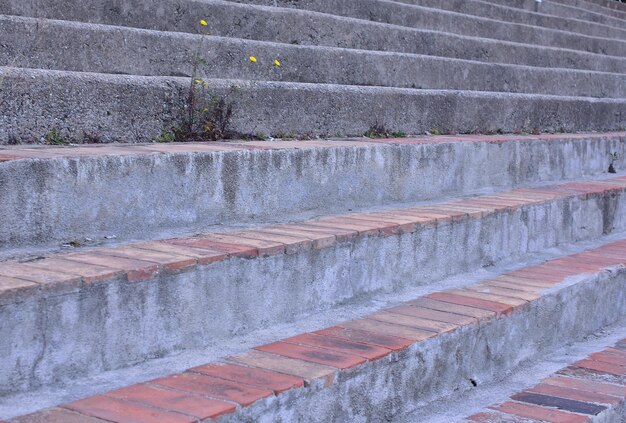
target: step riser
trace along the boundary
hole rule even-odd
[[[532,45],[513,44],[500,41],[465,37],[439,32],[413,30],[407,28],[290,9],[263,8],[235,3],[221,2],[191,3],[188,9],[180,10],[176,3],[163,1],[155,11],[153,3],[147,0],[137,0],[109,7],[93,0],[59,4],[51,1],[44,5],[34,4],[30,1],[6,0],[0,4],[0,13],[57,19],[74,20],[168,31],[197,32],[199,19],[206,16],[211,24],[204,29],[212,35],[279,42],[289,44],[317,45],[372,50],[395,51],[500,63],[507,63],[543,67],[560,67],[624,73],[626,68],[626,60],[620,57],[599,55],[575,50],[564,50]]]
[[[355,298],[366,299],[379,292],[394,292],[410,286],[427,284],[447,276],[473,270],[565,243],[596,238],[611,232],[626,229],[626,194],[591,195],[586,199],[572,197],[509,212],[500,212],[478,219],[467,219],[433,227],[422,227],[413,233],[383,237],[362,237],[323,249],[257,259],[232,259],[176,273],[165,272],[146,282],[111,281],[45,291],[0,307],[0,339],[5,340],[0,365],[0,394],[21,391],[57,381],[127,366],[150,357],[157,357],[180,350],[202,347],[228,337],[277,324],[292,321],[299,316],[327,309]]]
[[[547,1],[543,1],[540,6],[533,0],[508,0],[504,1],[500,0],[488,0],[497,4],[520,8],[531,11],[553,15],[565,18],[571,18],[609,25],[616,28],[623,28],[623,21],[613,16],[597,13],[592,11]]]
[[[299,9],[309,10],[337,15],[422,29],[446,32],[467,36],[488,38],[530,44],[564,48],[618,56],[623,56],[626,51],[625,41],[590,37],[568,32],[561,32],[545,28],[528,26],[470,16],[434,9],[417,7],[400,3],[375,0],[299,0],[295,6]],[[270,5],[275,3],[279,6],[286,7],[295,5],[291,0],[240,0],[240,2]]]
[[[343,213],[350,209],[412,202],[465,194],[487,188],[502,189],[601,174],[607,171],[609,153],[616,152],[621,157],[626,156],[626,136],[591,137],[584,139],[506,141],[498,143],[483,141],[465,141],[442,144],[404,145],[364,142],[333,146],[333,141],[321,147],[305,142],[288,145],[299,149],[248,150],[161,155],[146,149],[143,155],[119,155],[11,161],[0,165],[0,216],[0,247],[10,249],[33,245],[49,245],[87,237],[94,239],[115,235],[119,241],[166,236],[173,233],[201,231],[212,225],[289,221],[312,212],[319,214]],[[271,186],[272,195],[256,201]],[[258,146],[272,147],[272,143],[257,143]],[[57,149],[70,155],[73,150]],[[617,161],[616,168],[621,169],[622,161]]]
[[[381,124],[393,131],[420,133],[434,129],[459,133],[494,131],[514,132],[520,130],[531,131],[540,128],[545,131],[621,130],[626,124],[623,102],[611,99],[593,100],[577,97],[557,97],[484,93],[468,91],[455,92],[386,88],[241,81],[209,80],[210,94],[228,98],[234,105],[230,129],[243,134],[346,135],[361,135],[374,125]],[[0,101],[7,105],[0,119],[0,144],[16,139],[25,142],[39,141],[55,127],[62,132],[67,141],[81,142],[87,133],[101,141],[148,142],[155,140],[166,130],[181,124],[189,83],[187,78],[127,77],[3,68],[0,74],[7,89],[0,92]]]
[[[598,73],[560,69],[507,66],[424,56],[299,46],[208,37],[204,39],[186,34],[149,32],[72,23],[8,17],[0,20],[0,33],[6,34],[7,49],[0,51],[0,63],[21,67],[122,74],[191,76],[196,51],[201,46],[203,61],[197,72],[198,77],[264,80],[431,89],[450,89],[602,97],[626,97],[626,75]],[[261,62],[252,65],[247,58],[252,52]],[[283,65],[278,69],[271,64],[278,57]],[[64,49],[59,52],[58,45],[63,45]]]
[[[623,20],[626,19],[626,6],[620,1],[613,0],[609,2],[581,0],[578,0],[573,2],[569,0],[552,0],[553,2],[561,4],[589,10],[595,13],[603,14],[615,17]],[[607,7],[607,5],[614,5],[617,7]]]
[[[448,395],[461,393],[472,389],[471,379],[481,384],[492,382],[500,374],[507,372],[525,360],[583,338],[587,335],[626,316],[623,305],[626,300],[626,272],[623,268],[615,273],[605,273],[559,291],[517,311],[511,316],[461,330],[419,343],[394,356],[362,366],[356,371],[342,371],[339,380],[330,387],[316,387],[307,388],[242,409],[220,421],[254,422],[303,421],[309,422],[386,421]]]
[[[626,37],[626,30],[606,25],[583,20],[567,19],[556,16],[545,14],[538,14],[504,5],[502,7],[498,7],[483,1],[460,0],[444,2],[436,0],[395,0],[408,4],[413,4],[426,7],[438,8],[487,18],[543,27],[551,28],[559,30],[575,32],[595,37],[625,39]]]

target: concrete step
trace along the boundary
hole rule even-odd
[[[576,7],[572,5],[559,3],[551,1],[543,0],[540,5],[534,0],[487,0],[495,4],[521,8],[525,10],[529,10],[561,17],[578,19],[608,25],[617,28],[624,28],[624,23],[622,19],[605,13],[600,13],[587,9]]]
[[[70,3],[63,1],[63,6],[51,1],[41,5],[33,0],[3,0],[0,4],[0,14],[15,15],[79,21],[166,31],[175,31],[196,33],[200,30],[198,23],[199,17],[207,17],[211,24],[200,29],[211,35],[267,41],[289,44],[312,45],[384,51],[392,51],[473,60],[494,63],[505,63],[531,66],[585,69],[605,72],[626,73],[626,61],[623,57],[609,56],[576,50],[517,43],[484,38],[470,37],[436,31],[423,30],[296,9],[268,7],[215,0],[188,1],[189,8],[181,9],[175,0],[159,1],[159,8],[154,10],[153,3],[147,0],[126,1],[107,7],[95,0],[74,0]]]
[[[511,7],[504,4],[494,4],[484,0],[454,0],[443,2],[436,0],[395,0],[400,2],[410,4],[433,8],[438,8],[465,14],[504,21],[531,25],[584,34],[596,37],[622,39],[626,38],[626,29],[611,26],[580,19],[568,18]]]
[[[623,20],[626,20],[626,6],[622,2],[614,1],[609,2],[603,1],[574,0],[573,0],[550,0],[563,5],[573,6],[578,8],[590,10],[596,13],[604,14],[616,17]],[[612,5],[616,7],[607,7],[607,5]]]
[[[509,399],[492,405],[483,411],[471,415],[465,421],[470,422],[493,423],[511,421],[553,421],[580,422],[622,422],[626,417],[626,338],[614,345],[592,353],[580,360],[574,362],[526,389],[511,395]]]
[[[549,96],[545,95],[442,90],[424,90],[320,84],[208,79],[198,102],[206,105],[208,118],[212,99],[221,97],[232,109],[232,116],[214,124],[224,124],[229,133],[241,136],[266,136],[270,134],[292,134],[296,136],[362,135],[374,127],[383,126],[391,131],[418,134],[433,130],[456,133],[500,131],[601,131],[622,130],[626,124],[624,112],[626,99]],[[173,128],[181,126],[187,114],[184,109],[189,97],[190,78],[130,76],[0,67],[0,76],[6,87],[0,94],[0,103],[6,105],[0,119],[0,143],[39,142],[58,132],[66,142],[83,142],[86,138],[94,142],[152,142]]]
[[[6,34],[7,49],[0,51],[0,64],[18,67],[121,74],[168,76],[191,76],[197,49],[202,46],[204,62],[197,67],[196,77],[241,79],[428,89],[445,89],[603,97],[626,97],[626,75],[565,69],[541,68],[496,64],[411,54],[296,45],[148,30],[42,19],[0,16],[0,33]],[[263,63],[251,64],[248,59],[250,52],[263,59]],[[281,68],[272,65],[273,58],[280,58]],[[58,45],[64,45],[63,51],[58,49]]]
[[[100,389],[95,396],[80,395],[79,399],[23,417],[15,417],[15,411],[5,415],[13,423],[30,423],[40,421],[145,422],[194,422],[211,420],[249,422],[300,421],[313,422],[388,421],[453,392],[458,394],[471,390],[476,383],[493,381],[498,373],[509,372],[526,360],[542,356],[568,343],[578,340],[626,317],[624,305],[626,301],[626,241],[622,240],[570,255],[558,257],[483,280],[477,284],[470,282],[461,287],[434,292],[351,319],[336,322],[330,327],[318,326],[296,336],[280,336],[270,343],[212,361],[195,364],[186,371],[166,370],[162,376],[126,386],[119,382],[114,390]],[[591,360],[577,363],[577,370],[603,372],[592,378],[596,387],[599,378],[608,377],[624,386],[624,366],[608,364],[597,355]],[[622,358],[621,345],[617,344],[619,351],[612,353]]]
[[[594,53],[617,56],[624,56],[626,51],[626,42],[622,39],[601,38],[531,25],[514,23],[459,13],[436,8],[430,8],[388,0],[301,0],[295,3],[290,0],[236,0],[242,3],[262,4],[270,6],[274,4],[280,7],[295,7],[299,9],[309,10],[336,15],[385,23],[420,29],[445,32],[468,36],[495,39],[534,45],[540,45],[586,51]]]
[[[325,214],[342,213],[355,209],[430,200],[569,180],[607,174],[611,152],[619,155],[613,167],[620,171],[626,170],[626,132],[619,133],[485,136],[425,136],[408,138],[307,141],[153,144],[136,146],[12,147],[0,149],[0,208],[0,258],[19,253],[20,249],[100,240],[113,235],[120,241],[172,236],[224,225],[284,222]]]
[[[202,234],[109,247],[88,248],[70,253],[42,254],[32,258],[0,262],[0,349],[0,394],[5,395],[129,366],[145,360],[205,346],[259,329],[293,321],[347,303],[366,301],[381,293],[399,292],[409,287],[424,286],[451,275],[457,275],[507,261],[518,260],[526,254],[569,243],[595,239],[626,230],[626,177],[602,181],[588,181],[526,189],[433,204],[319,218],[300,222]],[[619,300],[622,313],[624,290],[611,291],[611,301]],[[603,312],[612,309],[599,299],[594,308],[602,304]],[[582,307],[567,308],[594,315]]]

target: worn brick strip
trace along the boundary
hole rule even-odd
[[[495,143],[546,140],[550,141],[617,138],[626,137],[626,131],[619,132],[591,133],[557,134],[523,135],[462,135],[424,136],[401,138],[374,139],[364,138],[341,140],[285,141],[277,142],[259,141],[237,142],[203,143],[142,144],[122,145],[118,144],[108,145],[86,145],[9,148],[0,149],[0,162],[23,159],[49,159],[61,157],[108,156],[158,154],[207,153],[252,150],[273,150],[315,148],[360,147],[369,144],[420,145],[432,145],[456,142],[485,143]]]
[[[481,218],[494,213],[500,213],[564,198],[577,197],[583,198],[626,190],[626,176],[600,181],[574,182],[546,187],[517,189],[509,192],[454,200],[433,205],[321,218],[293,224],[283,224],[223,233],[208,233],[192,237],[134,243],[112,248],[100,248],[78,252],[53,255],[30,261],[9,261],[0,263],[0,305],[15,302],[39,292],[46,294],[97,282],[124,280],[130,282],[147,281],[162,273],[187,271],[196,266],[202,266],[234,257],[253,258],[284,254],[298,254],[308,250],[332,247],[336,243],[352,241],[358,237],[371,236],[387,236],[415,231],[420,227],[434,226],[464,219]],[[496,300],[508,293],[511,284],[527,278],[524,272],[498,281],[498,290],[492,285],[491,299]],[[602,263],[596,256],[591,262],[560,263],[566,273],[571,265],[584,271]],[[503,305],[489,303],[487,299],[472,298],[472,304],[489,305],[495,311],[501,311]],[[532,294],[519,293],[506,301],[512,304],[532,298]],[[458,300],[456,291],[444,294],[436,294],[438,300]],[[473,293],[465,293],[465,297],[473,297]],[[614,257],[603,257],[609,261]]]
[[[513,395],[507,401],[492,405],[486,410],[468,417],[467,421],[483,423],[516,422],[516,421],[533,422],[569,423],[588,422],[608,409],[623,405],[626,401],[626,338],[613,347],[591,354],[587,358],[580,360],[542,380],[535,386]]]
[[[626,264],[626,239],[597,248],[510,272],[472,286],[429,294],[405,303],[327,328],[283,339],[228,358],[220,362],[198,366],[183,372],[108,392],[11,420],[15,423],[58,422],[115,422],[119,423],[194,422],[218,417],[295,389],[307,389],[316,380],[327,386],[339,382],[341,373],[409,347],[415,343],[472,325],[482,324],[489,319],[503,318],[546,294],[546,289],[554,287],[568,278],[585,273],[596,273],[604,268]],[[535,387],[513,396],[511,400],[494,406],[487,411],[470,417],[470,421],[487,422],[516,421],[516,417],[551,422],[584,422],[606,409],[622,402],[626,397],[626,339],[613,347],[592,355],[546,379]]]

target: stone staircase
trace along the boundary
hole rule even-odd
[[[215,420],[245,422],[451,422],[619,422],[626,418],[626,374],[622,340],[626,333],[626,9],[613,0],[256,0],[242,1],[202,0],[0,0],[0,389],[0,420],[13,423],[194,422]],[[225,142],[173,142],[190,114],[231,139]]]

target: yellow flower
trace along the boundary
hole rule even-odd
[[[281,66],[281,62],[277,59],[275,59],[273,63],[275,65],[273,66],[279,67]]]
[[[208,111],[208,108],[204,108],[203,111],[204,113],[208,113],[209,109]]]
[[[200,84],[202,81],[199,79],[194,79],[194,83],[196,84]]]
[[[203,19],[199,21],[200,25],[205,26],[209,25],[208,24],[206,20]]]
[[[204,83],[203,81],[203,87],[206,87],[204,88],[208,87],[209,83],[205,81]]]
[[[249,58],[250,62],[255,63],[257,62],[257,58],[254,56],[249,56]]]

